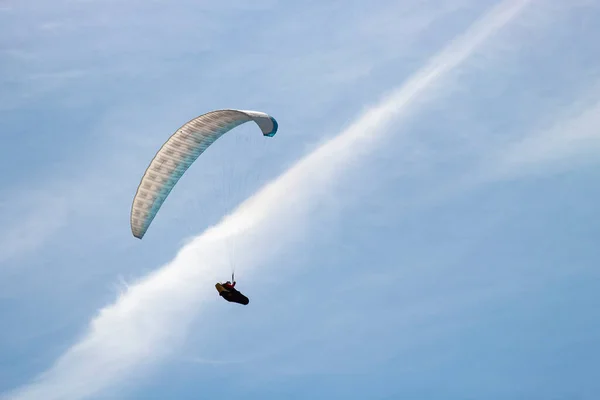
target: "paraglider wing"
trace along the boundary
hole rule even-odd
[[[236,127],[248,121],[254,121],[260,128],[264,136],[273,137],[277,131],[278,125],[275,119],[267,114],[255,111],[237,110],[227,110],[213,111],[200,116],[188,122],[178,129],[163,145],[157,153],[146,170],[142,178],[133,201],[130,221],[133,235],[137,238],[142,239],[154,218],[171,191],[181,177],[198,157],[221,136]]]

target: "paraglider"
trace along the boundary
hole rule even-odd
[[[232,282],[228,281],[224,283],[217,283],[215,286],[220,296],[224,298],[226,301],[240,304],[245,305],[249,304],[249,299],[244,295],[240,292],[234,288],[236,284],[232,273]]]
[[[144,173],[133,200],[130,219],[131,229],[134,237],[142,239],[169,194],[181,177],[201,154],[220,137],[234,128],[248,121],[255,121],[265,137],[272,137],[276,134],[278,127],[277,121],[266,113],[253,111],[225,109],[210,112],[193,119],[182,126],[163,144]]]
[[[236,127],[249,121],[254,121],[262,131],[263,136],[272,137],[276,134],[278,127],[277,121],[266,113],[255,111],[224,109],[210,112],[199,116],[189,121],[179,128],[160,148],[148,166],[138,186],[132,205],[130,219],[131,230],[134,237],[142,239],[168,196],[181,177],[202,153],[219,138]],[[229,302],[245,305],[249,304],[249,299],[233,287],[236,283],[232,274],[232,283],[228,281],[224,284],[218,283],[215,286],[220,296]]]

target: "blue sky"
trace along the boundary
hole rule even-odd
[[[600,388],[595,373],[600,366],[598,210],[600,134],[600,53],[593,39],[600,36],[600,7],[595,1],[531,1],[307,2],[86,1],[0,2],[0,167],[4,172],[0,190],[0,399],[190,399],[235,396],[247,399],[322,399],[341,396],[350,399],[597,399]],[[263,139],[255,126],[245,124],[213,145],[182,178],[142,241],[132,238],[128,216],[137,184],[153,154],[175,129],[194,116],[222,107],[265,111],[279,120],[276,138]],[[247,308],[226,303],[214,291],[214,282],[226,279],[234,265],[241,290],[251,298]]]

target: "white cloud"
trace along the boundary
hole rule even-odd
[[[534,135],[527,136],[513,145],[499,156],[494,172],[500,177],[509,178],[517,175],[521,175],[526,171],[533,173],[550,168],[555,169],[564,169],[571,165],[589,161],[591,156],[595,159],[600,149],[600,131],[598,127],[600,123],[600,101],[590,104],[583,105],[574,116],[563,118],[561,123],[555,125]]]
[[[182,248],[173,261],[129,288],[115,303],[101,310],[92,322],[87,334],[63,355],[52,367],[37,380],[7,396],[13,399],[59,399],[82,398],[95,394],[150,366],[154,362],[169,354],[184,337],[187,326],[207,301],[219,301],[212,291],[198,290],[217,278],[214,266],[219,264],[225,239],[232,236],[239,236],[239,252],[244,254],[244,272],[254,268],[301,235],[309,222],[310,211],[328,191],[328,184],[342,173],[347,165],[360,158],[376,144],[381,132],[410,105],[413,100],[467,58],[493,34],[512,19],[529,1],[509,1],[501,4],[480,20],[463,36],[455,40],[426,66],[378,105],[369,109],[355,122],[338,135],[301,160],[280,177],[269,184],[222,221]],[[268,237],[275,238],[276,245],[264,241],[268,231]]]

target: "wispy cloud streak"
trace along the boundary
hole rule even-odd
[[[566,163],[572,164],[574,158],[578,163],[588,161],[591,155],[595,160],[600,146],[600,133],[597,128],[600,121],[600,101],[595,102],[584,106],[578,105],[578,113],[574,116],[564,118],[564,122],[547,130],[543,130],[537,134],[525,137],[502,155],[496,160],[494,172],[501,178],[510,178],[516,174],[521,175],[524,168],[529,169],[533,173],[553,163],[553,168],[564,169]]]
[[[508,1],[500,4],[478,21],[462,36],[456,39],[421,70],[379,104],[369,109],[345,130],[298,162],[284,174],[266,186],[218,224],[210,228],[181,249],[173,261],[130,287],[115,303],[105,308],[94,318],[86,335],[72,347],[46,372],[35,381],[6,396],[12,399],[77,399],[93,396],[168,355],[185,336],[187,326],[198,314],[203,303],[215,301],[212,286],[206,284],[216,279],[225,239],[237,236],[238,252],[244,255],[242,268],[247,272],[273,256],[301,234],[307,223],[309,212],[328,191],[328,185],[343,172],[347,165],[362,157],[376,146],[386,127],[402,114],[418,95],[431,88],[445,75],[464,61],[489,38],[521,11],[528,1]]]

